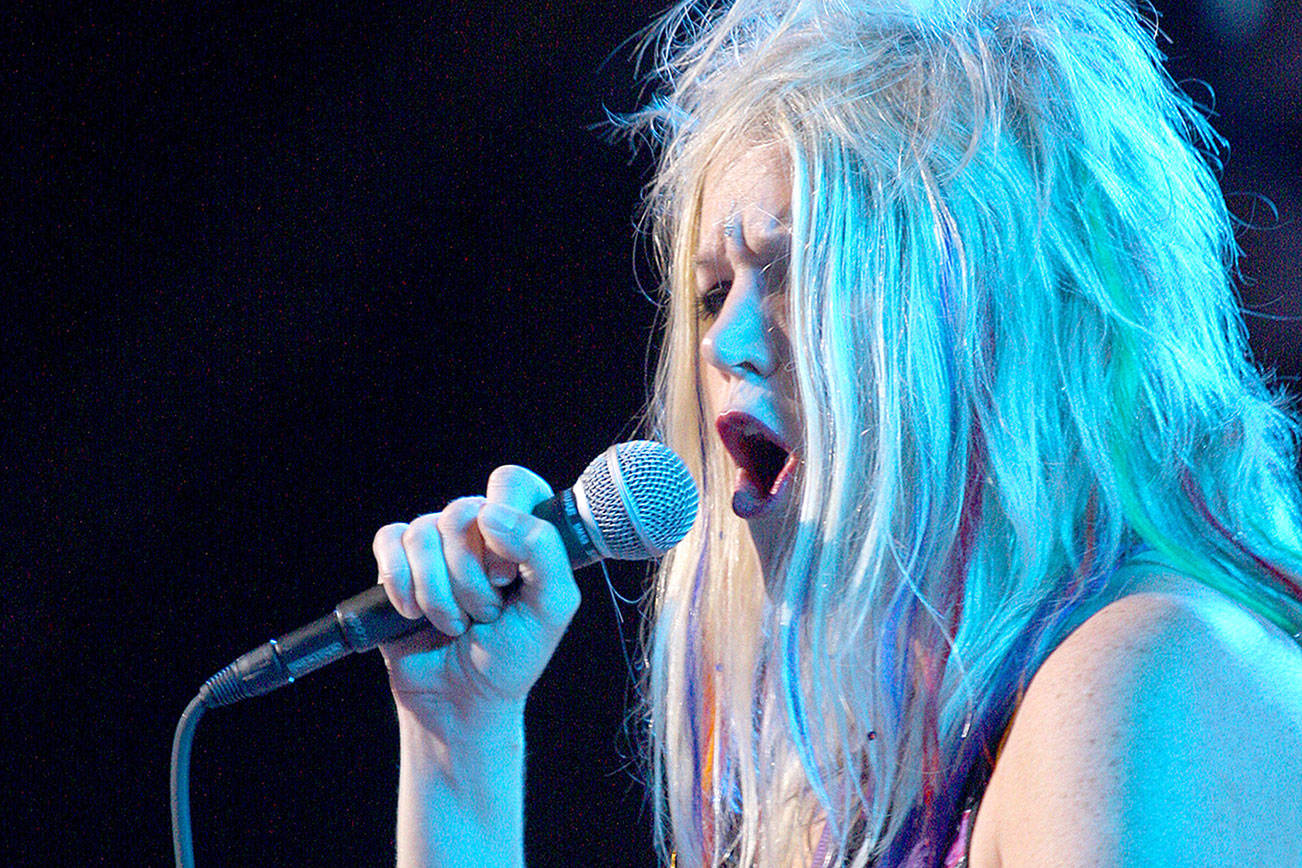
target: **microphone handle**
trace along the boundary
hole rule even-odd
[[[382,585],[376,585],[339,603],[333,612],[246,653],[208,679],[199,692],[209,706],[227,705],[272,691],[350,654],[372,650],[381,644],[426,628],[430,624],[425,618],[407,619],[392,606]],[[540,503],[532,510],[532,514],[556,526],[572,566],[577,569],[602,559],[580,514],[572,488],[567,489]]]

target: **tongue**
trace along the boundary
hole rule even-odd
[[[745,470],[739,470],[732,502],[732,508],[735,514],[744,519],[752,517],[763,511],[768,505],[770,499],[768,492],[762,491],[756,481]]]

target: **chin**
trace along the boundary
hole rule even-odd
[[[797,512],[794,502],[789,501],[780,505],[784,508],[767,510],[760,514],[747,517],[746,522],[752,544],[755,550],[762,576],[766,594],[772,602],[780,599],[790,550],[797,528]]]

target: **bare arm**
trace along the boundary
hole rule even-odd
[[[440,513],[422,517],[408,525],[389,525],[377,532],[374,547],[381,578],[395,607],[407,617],[425,617],[435,628],[383,647],[399,719],[400,755],[397,836],[399,866],[520,866],[523,862],[524,709],[527,694],[541,674],[579,604],[579,593],[556,529],[527,512],[552,493],[544,481],[521,467],[502,467],[490,477],[486,496],[456,499]]]
[[[437,728],[405,712],[399,711],[400,745],[400,770],[397,830],[397,864],[403,868],[439,865],[523,866],[523,808],[524,746],[523,713],[504,710],[500,721],[470,727],[452,719]]]

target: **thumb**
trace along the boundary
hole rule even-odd
[[[553,491],[546,481],[526,468],[509,465],[497,468],[490,476],[486,491],[487,503],[480,509],[479,522],[481,533],[488,548],[499,557],[519,565],[522,578],[519,601],[545,626],[563,629],[577,608],[580,596],[567,555],[556,528],[549,523],[530,514],[530,510],[551,496]]]
[[[553,490],[546,480],[527,468],[516,465],[504,465],[496,468],[490,475],[486,487],[486,499],[491,502],[504,504],[513,507],[520,512],[529,512],[540,503],[553,495]]]

